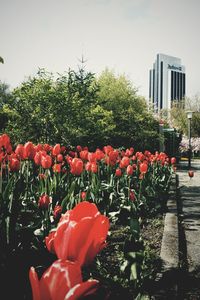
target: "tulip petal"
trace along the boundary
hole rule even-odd
[[[41,300],[40,293],[39,282],[37,274],[34,267],[31,267],[29,271],[29,277],[31,285],[32,290],[33,300]]]
[[[71,233],[70,242],[68,250],[68,257],[66,259],[80,261],[79,262],[82,266],[83,262],[79,260],[79,257],[83,257],[83,261],[84,259],[84,255],[82,256],[80,256],[80,252],[81,254],[83,250],[88,237],[91,230],[91,228],[93,228],[95,220],[95,218],[88,217],[84,218],[78,223],[76,225]]]
[[[68,223],[62,222],[62,224],[58,226],[56,233],[54,237],[54,247],[56,254],[59,259],[68,259],[69,248],[69,244],[71,243],[70,239],[71,239],[73,232],[73,230],[77,223],[73,221],[71,221]]]
[[[73,262],[67,261],[57,260],[46,270],[41,279],[40,282],[41,300],[63,300],[65,296],[69,291],[71,288],[78,284],[82,282],[82,279],[81,272],[79,264]],[[38,299],[33,299],[36,300]]]
[[[106,216],[102,215],[100,215],[96,217],[94,221],[93,226],[91,226],[90,231],[87,236],[84,245],[79,252],[79,255],[78,260],[81,265],[85,265],[89,264],[102,249],[105,245],[105,242],[107,235],[109,227],[109,220]]]
[[[45,242],[46,246],[49,251],[49,252],[54,253],[55,253],[54,244],[54,239],[56,231],[52,231],[52,233],[51,231],[47,237],[45,237]]]
[[[84,201],[82,202],[81,202],[74,207],[72,211],[72,219],[77,222],[78,222],[83,218],[87,216],[88,217],[94,217],[98,214],[100,214],[95,204],[94,203],[86,202],[88,201]]]
[[[88,281],[78,284],[71,289],[70,290],[65,297],[64,300],[74,300],[83,299],[84,297],[94,293],[97,289],[99,285],[99,282],[96,280],[88,280]]]

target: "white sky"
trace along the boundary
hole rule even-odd
[[[125,74],[138,89],[138,94],[148,97],[149,70],[152,66],[158,52],[181,58],[183,64],[186,68],[186,93],[189,98],[200,93],[200,82],[199,78],[200,62],[200,0],[0,0],[0,55],[4,60],[4,64],[0,64],[0,80],[9,84],[11,88],[17,86],[29,76],[35,76],[39,68],[43,68],[55,74],[62,73],[70,68],[76,70],[82,56],[87,59],[86,70],[99,74],[107,67],[117,74]]]

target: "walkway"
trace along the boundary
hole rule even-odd
[[[182,161],[177,165],[177,169],[176,184],[172,185],[171,194],[167,204],[168,210],[165,216],[165,222],[161,250],[161,258],[163,262],[163,271],[158,277],[156,291],[151,299],[156,300],[200,300],[200,160],[192,160],[190,169],[194,171],[194,177],[190,178],[188,174],[188,161]]]
[[[180,281],[179,286],[179,299],[191,299],[193,300],[200,299],[200,160],[192,160],[190,169],[194,171],[194,177],[190,178],[188,175],[188,162],[182,161],[179,164],[177,171],[178,176],[179,180],[180,202],[180,220],[182,220],[182,236],[180,236],[180,251],[182,251],[182,265],[183,275]]]

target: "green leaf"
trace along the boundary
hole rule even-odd
[[[130,280],[135,281],[138,279],[137,270],[137,264],[135,263],[134,262],[131,266]]]

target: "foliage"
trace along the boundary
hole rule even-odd
[[[107,69],[98,77],[99,90],[98,95],[99,103],[107,110],[112,112],[115,126],[112,136],[110,136],[110,144],[116,147],[123,145],[129,148],[132,144],[137,145],[137,149],[143,150],[147,148],[153,152],[158,146],[158,142],[159,138],[158,133],[158,123],[148,111],[145,100],[141,97],[137,95],[137,91],[130,82],[124,75],[117,76],[112,72]]]
[[[185,135],[188,135],[188,121],[186,112],[189,111],[193,111],[193,113],[191,123],[191,136],[196,137],[200,136],[200,111],[199,113],[200,100],[197,96],[193,99],[186,98],[186,102],[185,107],[173,106],[170,112],[173,126],[176,128]]]
[[[148,112],[146,104],[143,98],[137,95],[136,90],[125,76],[116,76],[112,71],[105,70],[97,80],[92,72],[86,72],[83,65],[78,71],[70,70],[54,79],[53,74],[49,73],[42,69],[40,69],[35,77],[29,77],[29,79],[13,90],[10,97],[3,102],[3,112],[6,117],[5,125],[1,127],[2,132],[7,132],[15,143],[25,143],[28,139],[34,142],[51,143],[56,143],[58,142],[69,145],[82,144],[94,149],[100,147],[108,143],[116,147],[122,146],[129,147],[133,144],[137,145],[138,150],[148,149],[152,151],[158,150],[159,142],[158,121]]]
[[[0,132],[4,130],[6,130],[5,129],[7,125],[8,119],[11,117],[9,111],[7,109],[7,104],[9,101],[11,97],[11,92],[9,90],[9,86],[7,84],[0,81]]]

